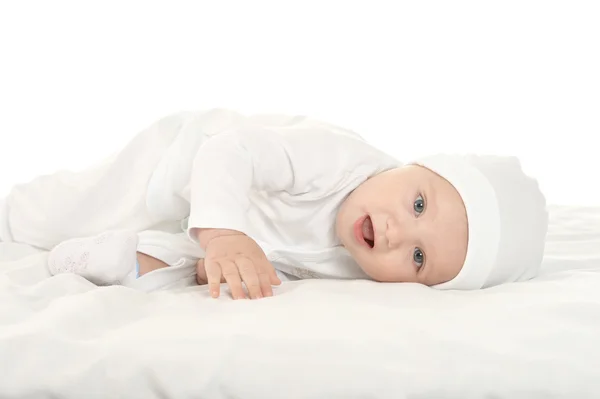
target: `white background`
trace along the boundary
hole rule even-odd
[[[0,1],[0,196],[6,194],[12,185],[61,168],[81,168],[121,148],[136,132],[166,114],[185,109],[232,108],[245,113],[270,112],[305,114],[350,128],[403,160],[434,152],[469,152],[519,155],[527,172],[537,176],[551,203],[600,204],[599,152],[600,114],[600,9],[597,1],[406,1],[186,1]]]

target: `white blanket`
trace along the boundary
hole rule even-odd
[[[283,284],[274,297],[255,301],[234,301],[226,296],[214,301],[203,287],[144,293],[121,287],[99,288],[72,274],[48,278],[43,265],[46,254],[21,245],[0,243],[0,398],[355,398],[600,398],[600,208],[553,207],[546,255],[541,276],[533,281],[473,292],[440,291],[413,284],[381,284],[363,281],[348,282],[311,280]]]

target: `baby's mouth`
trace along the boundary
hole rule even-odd
[[[371,248],[375,247],[374,246],[374,230],[372,222],[370,216],[367,216],[364,221],[362,227],[362,231],[363,237],[365,241],[369,246]]]

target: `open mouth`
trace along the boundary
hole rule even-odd
[[[354,228],[357,241],[371,249],[374,248],[374,229],[371,218],[368,214],[356,221]]]

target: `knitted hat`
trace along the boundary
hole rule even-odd
[[[459,193],[465,205],[468,223],[468,244],[466,256],[462,269],[455,278],[447,282],[432,287],[439,289],[479,289],[504,283],[528,280],[536,276],[542,261],[548,224],[548,216],[545,199],[539,188],[537,181],[525,175],[517,158],[513,157],[440,154],[422,158],[410,163],[426,167],[450,182]]]

